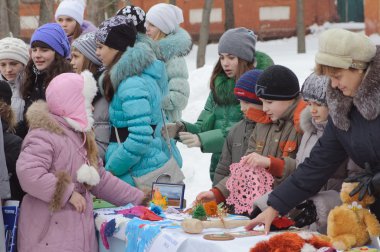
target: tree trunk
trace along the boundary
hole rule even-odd
[[[118,10],[118,1],[116,0],[111,0],[113,1],[109,1],[109,2],[105,7],[106,19],[107,19],[115,15],[117,10]]]
[[[7,1],[5,0],[0,0],[0,17],[1,15],[0,24],[0,39],[5,37],[9,36],[10,28],[9,24],[8,11]]]
[[[297,0],[297,46],[297,52],[300,53],[304,53],[306,52],[305,45],[305,34],[304,15],[304,1],[302,0]]]
[[[9,22],[9,26],[12,33],[14,37],[19,37],[20,35],[20,24],[19,5],[19,1],[17,0],[7,0],[7,2],[9,10],[8,14],[9,14],[8,18]]]
[[[104,10],[102,7],[102,3],[101,5],[102,0],[88,0],[87,5],[88,6],[90,6],[90,8],[87,8],[88,13],[88,17],[89,19],[95,26],[99,26],[101,22],[105,20]]]
[[[234,13],[233,0],[224,0],[225,8],[225,30],[231,29],[234,28],[235,24],[234,23]]]
[[[169,0],[169,4],[176,5],[176,0]]]
[[[205,58],[206,48],[208,41],[209,35],[210,15],[213,3],[213,0],[206,0],[204,3],[203,11],[202,16],[202,21],[200,29],[197,56],[197,68],[204,66],[205,62]]]
[[[50,0],[41,0],[40,3],[39,26],[51,22],[53,22],[54,10],[54,1]]]

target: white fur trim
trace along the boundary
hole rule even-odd
[[[93,75],[90,71],[86,70],[81,73],[84,79],[84,85],[83,94],[85,98],[85,105],[87,116],[88,123],[88,127],[84,130],[87,132],[92,128],[94,121],[92,114],[92,102],[94,98],[96,95],[98,89],[97,87],[97,83],[93,76]]]
[[[315,247],[307,243],[305,243],[303,247],[302,247],[300,252],[316,252],[317,250]]]
[[[302,232],[298,233],[298,234],[302,239],[307,240],[311,239],[313,236],[313,234],[309,232]]]
[[[85,183],[91,186],[93,186],[97,185],[100,181],[100,177],[98,171],[92,166],[86,165],[88,164],[83,164],[77,172],[77,181],[81,183]]]

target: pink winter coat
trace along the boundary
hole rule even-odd
[[[17,172],[22,188],[27,194],[23,199],[19,221],[18,240],[18,250],[22,252],[26,251],[37,252],[51,251],[58,252],[62,251],[89,252],[94,252],[98,250],[94,224],[92,199],[89,191],[80,183],[76,181],[76,172],[85,161],[86,151],[83,146],[81,134],[72,130],[64,119],[48,113],[46,102],[37,102],[30,107],[27,114],[31,130],[24,140],[21,153],[17,162]],[[143,197],[143,192],[118,179],[102,167],[99,169],[100,183],[91,189],[91,193],[116,205],[124,205],[128,203],[139,204]],[[78,213],[69,201],[74,189],[86,198],[86,209],[84,213]],[[52,202],[61,202],[60,209],[55,211],[51,210]],[[63,173],[70,176],[62,176]]]

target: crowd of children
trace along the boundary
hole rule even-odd
[[[273,219],[279,214],[285,214],[306,200],[311,200],[317,217],[301,221],[303,225],[310,225],[310,229],[325,233],[328,211],[340,203],[339,194],[344,179],[360,182],[357,191],[377,194],[380,189],[379,108],[378,70],[380,64],[376,46],[365,36],[341,29],[332,29],[321,33],[315,69],[300,88],[298,78],[291,69],[274,63],[268,55],[255,49],[257,38],[253,31],[243,27],[226,30],[220,38],[218,46],[219,59],[214,67],[210,80],[210,94],[195,124],[182,120],[182,112],[187,105],[190,94],[190,87],[185,57],[192,48],[191,35],[179,26],[184,20],[182,10],[176,6],[164,3],[154,5],[146,12],[138,6],[127,5],[97,27],[84,19],[85,3],[81,0],[63,0],[55,11],[55,23],[47,23],[36,29],[31,37],[29,46],[17,38],[9,37],[0,39],[0,199],[12,199],[21,201],[18,234],[18,251],[97,251],[97,246],[93,216],[92,196],[102,198],[115,205],[142,204],[150,194],[136,183],[158,169],[175,164],[176,169],[182,166],[182,158],[175,142],[180,141],[189,148],[196,147],[205,153],[212,153],[210,168],[211,190],[198,193],[197,201],[214,201],[227,203],[231,212],[238,211],[241,198],[247,196],[235,192],[228,185],[239,179],[231,174],[232,165],[237,164],[254,177],[259,171],[274,179],[270,190],[248,203],[253,207],[243,213],[254,218],[247,229],[263,223],[267,232]],[[257,194],[257,186],[241,185],[248,194]],[[380,219],[380,200],[372,206],[372,210]],[[3,228],[0,224],[0,246],[2,246]]]

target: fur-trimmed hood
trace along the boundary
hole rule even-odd
[[[329,109],[329,113],[335,126],[342,130],[348,131],[350,124],[349,114],[353,106],[355,106],[360,114],[367,120],[373,120],[379,116],[380,112],[380,77],[379,73],[380,69],[380,46],[377,46],[377,52],[366,73],[361,83],[355,96],[353,97],[344,96],[340,90],[334,89],[329,85],[327,89],[327,101]]]
[[[53,115],[49,113],[48,107],[46,102],[42,100],[37,100],[39,101],[34,102],[28,109],[26,113],[26,118],[28,122],[30,130],[31,129],[41,128],[57,134],[62,135],[64,135],[64,131],[59,124],[53,117]],[[64,121],[63,118],[62,121]]]
[[[183,57],[187,55],[191,51],[192,45],[192,40],[190,35],[188,32],[181,28],[180,28],[174,33],[169,34],[165,37],[157,41],[162,59],[166,62],[167,61],[174,57]]]
[[[318,132],[318,131],[323,132],[325,127],[327,123],[327,121],[320,123],[316,124],[312,118],[310,108],[308,105],[307,107],[302,110],[300,118],[300,126],[302,130],[304,133],[308,133],[310,134]]]

